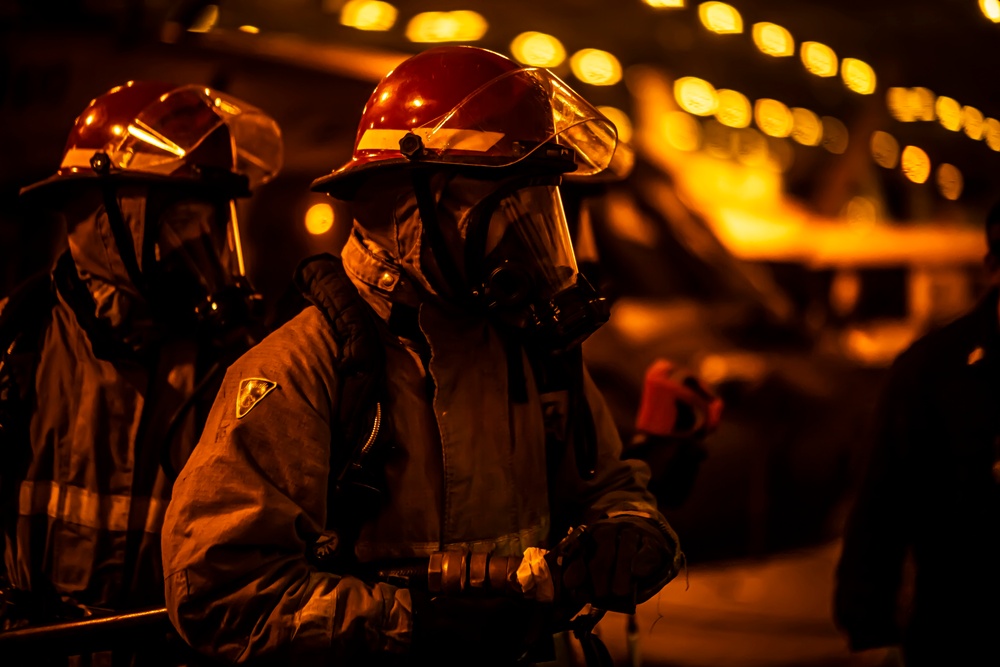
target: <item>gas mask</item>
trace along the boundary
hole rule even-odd
[[[93,315],[107,326],[114,337],[136,350],[165,335],[203,335],[214,337],[238,323],[246,322],[259,300],[244,279],[235,217],[230,201],[203,197],[174,188],[135,185],[119,187],[116,197],[105,197],[104,206],[91,213],[68,214],[69,243],[76,269],[93,301]]]
[[[578,345],[608,320],[609,306],[578,270],[567,222],[558,188],[558,177],[534,177],[510,182],[479,203],[467,215],[464,265],[473,296],[484,305],[489,318],[501,329],[514,333],[527,344],[553,351],[565,351]]]
[[[148,296],[157,318],[174,326],[191,327],[210,333],[220,332],[235,324],[246,321],[255,314],[260,299],[252,290],[243,274],[241,251],[232,202],[207,200],[191,197],[165,202],[159,213],[153,208],[147,218],[148,229],[155,232],[155,261],[147,273]]]

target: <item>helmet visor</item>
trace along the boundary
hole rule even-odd
[[[514,191],[501,199],[490,220],[485,242],[484,267],[495,267],[510,261],[518,264],[522,273],[528,277],[536,296],[546,300],[576,284],[578,272],[569,229],[558,188],[554,186],[530,186]]]
[[[127,126],[120,128],[121,140],[109,153],[112,163],[120,169],[166,175],[174,174],[188,165],[231,172],[248,177],[251,188],[266,182],[278,173],[282,160],[282,145],[280,131],[275,121],[255,107],[208,88],[195,86],[184,86],[165,94],[138,114]]]
[[[625,176],[631,167],[630,149],[619,142],[614,124],[555,75],[542,68],[523,68],[502,74],[478,88],[448,112],[423,125],[407,130],[368,129],[360,136],[357,153],[377,155],[379,151],[399,150],[399,141],[408,131],[420,137],[424,147],[435,159],[452,163],[482,166],[508,166],[539,154],[541,147],[554,143],[572,150],[573,175],[587,177],[607,172],[615,176]]]

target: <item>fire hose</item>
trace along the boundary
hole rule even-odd
[[[370,582],[381,582],[434,594],[461,596],[492,595],[521,596],[525,594],[517,575],[523,560],[521,556],[494,556],[489,553],[448,552],[436,552],[427,558],[388,565],[368,564],[360,566],[357,577]],[[113,615],[35,625],[0,632],[0,655],[8,656],[22,654],[69,656],[121,648],[124,636],[134,643],[139,636],[165,636],[173,631],[165,608],[152,608]],[[592,631],[604,615],[604,610],[588,609],[569,620],[567,627],[557,630],[571,632],[580,641],[588,665],[610,665],[610,654]]]

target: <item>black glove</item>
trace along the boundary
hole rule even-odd
[[[411,660],[412,664],[457,665],[512,665],[545,635],[553,605],[509,597],[431,595],[413,590],[413,618]]]
[[[556,586],[556,601],[564,605],[571,603],[581,606],[588,603],[600,609],[634,614],[636,605],[649,599],[677,574],[675,562],[679,547],[670,529],[644,517],[624,514],[600,520],[571,534],[559,544],[550,557],[550,566]]]

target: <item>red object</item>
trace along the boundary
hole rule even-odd
[[[590,176],[608,167],[618,142],[613,124],[557,77],[544,69],[524,67],[500,54],[473,46],[437,46],[407,59],[386,75],[371,94],[360,119],[351,160],[331,173],[314,181],[312,189],[337,195],[347,190],[347,183],[371,168],[418,163],[497,167],[511,165],[534,153],[563,158],[563,170]],[[404,153],[399,141],[411,133],[422,140],[418,151]]]
[[[272,119],[245,102],[203,86],[147,81],[129,81],[92,100],[76,119],[65,144],[60,165],[55,174],[22,190],[22,194],[48,190],[50,186],[97,177],[96,163],[103,173],[141,181],[165,180],[224,185],[227,178],[242,197],[248,194],[246,182],[255,185],[270,179],[280,169],[282,149],[280,131]]]
[[[723,402],[702,380],[666,359],[658,359],[647,369],[641,401],[636,420],[636,430],[646,434],[665,437],[682,437],[708,434],[717,428],[722,416]]]

